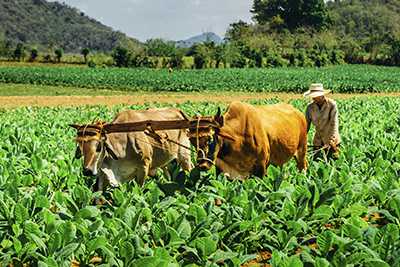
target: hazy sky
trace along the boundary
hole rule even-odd
[[[210,31],[214,32],[221,36],[225,33],[227,26],[231,23],[240,20],[251,22],[251,15],[250,11],[253,0],[56,0],[78,8],[83,11],[89,16],[98,20],[104,24],[121,31],[132,37],[144,41],[150,38],[159,37],[166,39],[175,40],[186,39],[195,35]]]

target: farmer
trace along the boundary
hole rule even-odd
[[[315,133],[313,141],[314,159],[321,157],[322,151],[325,151],[327,158],[338,159],[339,155],[339,148],[341,140],[339,133],[339,126],[337,105],[335,101],[325,96],[326,94],[330,93],[330,90],[324,90],[323,85],[319,83],[311,84],[309,90],[302,95],[308,98],[312,98],[312,102],[307,107],[306,113],[307,127],[307,132],[308,132],[312,123],[315,127]]]

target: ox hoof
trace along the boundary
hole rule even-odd
[[[95,198],[94,201],[95,205],[103,206],[106,202],[107,201],[103,198]]]

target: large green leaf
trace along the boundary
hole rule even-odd
[[[86,206],[86,207],[79,210],[77,214],[80,218],[86,219],[90,219],[98,216],[99,215],[99,211],[96,207],[92,206]]]

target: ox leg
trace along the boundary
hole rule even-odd
[[[168,165],[166,165],[162,167],[163,173],[165,178],[169,181],[173,180],[172,179],[172,177],[168,167]]]
[[[187,171],[191,171],[193,168],[194,167],[192,162],[191,159],[191,154],[190,150],[183,148],[179,148],[178,153],[177,161],[180,166],[181,166],[183,170]],[[185,145],[190,147],[190,142],[186,142]]]
[[[105,179],[104,174],[103,175],[102,173],[97,176],[96,177],[96,181],[94,185],[93,186],[93,190],[94,192],[103,191],[103,190],[107,184],[108,179]]]
[[[308,166],[307,157],[307,138],[303,138],[302,140],[303,140],[299,145],[297,152],[296,150],[296,154],[295,158],[297,163],[297,167],[299,171],[306,171]]]
[[[144,159],[142,166],[141,166],[137,169],[136,176],[136,182],[137,182],[139,186],[143,186],[144,182],[145,182],[145,178],[148,176],[150,167],[150,159]]]
[[[104,188],[106,188],[108,184],[108,180],[105,178],[104,174],[100,173],[96,178],[96,182],[93,186],[93,192],[99,192],[99,191],[103,192]],[[94,200],[95,205],[104,205],[106,201],[105,202],[104,196],[100,197],[96,197]]]
[[[260,178],[263,178],[264,177],[266,173],[266,169],[264,165],[258,164],[256,164],[254,168],[253,173],[254,175]]]
[[[269,165],[270,158],[268,154],[269,153],[264,153],[256,162],[254,167],[253,168],[253,174],[258,177],[263,178],[267,173],[267,169]]]

